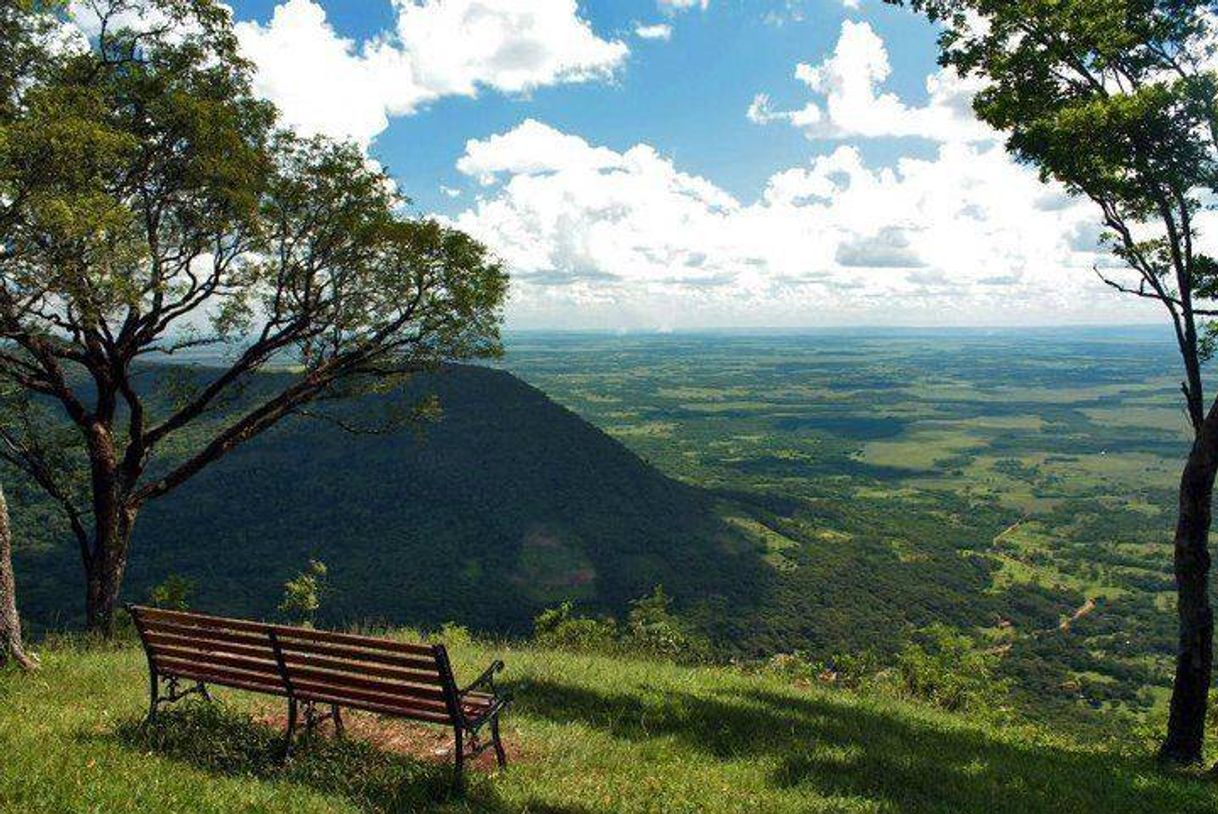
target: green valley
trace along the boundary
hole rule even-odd
[[[538,612],[569,599],[580,613],[624,617],[628,602],[663,584],[681,614],[711,639],[716,658],[762,659],[791,651],[831,667],[864,653],[883,664],[921,629],[943,622],[1002,655],[1001,668],[1028,716],[1112,723],[1120,716],[1090,716],[1088,710],[1160,715],[1173,639],[1169,539],[1174,472],[1184,445],[1170,382],[1154,375],[1172,348],[1153,333],[1130,331],[982,332],[644,336],[520,334],[510,339],[505,371],[461,367],[418,382],[406,393],[342,406],[337,414],[356,423],[437,395],[442,411],[439,420],[386,435],[352,435],[329,422],[297,420],[255,442],[145,514],[138,525],[127,595],[137,600],[172,573],[194,582],[196,607],[272,617],[283,582],[314,556],[330,565],[332,585],[320,617],[324,623],[462,624],[491,633],[522,635]],[[16,492],[21,597],[27,618],[44,629],[79,619],[75,557],[29,489]]]

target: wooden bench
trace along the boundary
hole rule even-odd
[[[209,700],[208,684],[285,697],[289,706],[284,756],[290,755],[298,720],[302,716],[308,734],[321,722],[332,719],[337,736],[343,735],[342,707],[453,727],[456,782],[462,783],[464,761],[493,747],[500,767],[507,763],[500,737],[499,716],[509,700],[495,688],[494,677],[504,666],[498,659],[472,683],[462,689],[456,684],[445,646],[404,643],[379,638],[130,605],[129,610],[146,651],[150,676],[149,721],[154,720],[159,706],[196,693]],[[489,728],[489,740],[482,737],[483,728]],[[318,705],[330,711],[319,714]]]

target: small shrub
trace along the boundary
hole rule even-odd
[[[850,689],[857,690],[875,686],[878,677],[884,674],[886,666],[880,656],[874,650],[868,649],[859,653],[834,655],[828,662],[821,664],[819,674],[822,680]]]
[[[577,615],[571,602],[564,602],[560,606],[542,611],[534,620],[534,639],[541,646],[572,651],[643,655],[650,658],[684,662],[701,662],[710,657],[711,649],[709,640],[693,631],[686,622],[670,610],[671,600],[660,585],[651,594],[632,602],[626,625],[619,625],[612,617],[599,618]]]
[[[444,623],[438,632],[429,637],[432,642],[448,645],[467,645],[473,643],[473,636],[468,627],[450,621]]]
[[[148,598],[149,604],[157,608],[182,611],[189,610],[196,588],[195,582],[176,573],[171,573],[164,580],[149,591]]]
[[[942,624],[935,624],[921,631],[918,639],[906,646],[897,657],[895,676],[903,693],[951,711],[973,710],[978,711],[1000,709],[1005,702],[1008,687],[1005,682],[995,677],[998,656],[977,648],[972,639]]]
[[[690,631],[686,623],[670,611],[671,599],[664,591],[662,585],[657,585],[651,595],[632,601],[627,628],[628,643],[631,649],[655,657],[681,661],[702,661],[710,654],[709,642]]]
[[[284,595],[278,609],[289,622],[312,627],[326,589],[327,566],[319,560],[310,560],[306,570],[294,578],[287,581],[284,586]]]
[[[583,652],[616,652],[618,648],[618,625],[610,618],[600,619],[575,615],[572,603],[564,602],[558,607],[542,611],[534,620],[534,633],[536,642],[544,647]]]

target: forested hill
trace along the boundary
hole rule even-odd
[[[352,434],[327,421],[298,419],[246,445],[169,496],[148,506],[138,521],[125,597],[138,600],[169,574],[180,574],[196,582],[195,607],[242,615],[273,616],[284,582],[316,557],[328,564],[332,591],[325,597],[322,620],[333,623],[366,620],[431,624],[453,619],[483,629],[521,631],[541,608],[572,598],[591,609],[620,614],[629,602],[661,583],[673,594],[747,615],[764,578],[765,564],[737,530],[718,519],[711,496],[663,476],[617,442],[509,373],[481,367],[456,367],[419,379],[403,394],[362,400],[342,407],[339,416],[352,423],[376,424],[388,397],[404,408],[431,393],[439,398],[440,420],[385,435]],[[49,540],[29,487],[16,490],[24,543],[17,562],[24,611],[35,626],[71,624],[80,610],[79,565],[65,538]]]

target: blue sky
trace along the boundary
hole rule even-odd
[[[242,44],[258,68],[257,88],[280,106],[289,125],[356,141],[391,172],[419,214],[442,217],[478,236],[503,258],[515,280],[508,315],[510,327],[654,330],[764,326],[1057,324],[1145,321],[1155,314],[1103,291],[1090,268],[1108,261],[1099,247],[1095,213],[1007,159],[1000,135],[974,121],[968,104],[977,85],[937,67],[933,28],[912,13],[874,0],[307,0],[247,0],[232,3]]]
[[[809,154],[809,141],[795,130],[769,131],[752,124],[742,115],[759,88],[773,88],[776,100],[800,101],[799,85],[792,75],[793,65],[833,49],[843,19],[866,19],[887,42],[894,73],[890,88],[913,103],[926,100],[923,78],[935,68],[934,30],[926,21],[906,11],[872,0],[856,12],[836,0],[806,0],[793,5],[783,0],[734,0],[679,14],[666,13],[652,0],[580,2],[581,14],[603,38],[623,40],[632,48],[629,59],[611,81],[551,85],[522,94],[480,93],[477,98],[451,97],[438,100],[416,115],[395,118],[373,144],[370,152],[387,165],[422,210],[452,213],[458,209],[439,186],[460,187],[465,180],[454,168],[467,140],[504,132],[529,116],[621,151],[645,141],[676,160],[687,171],[702,174],[747,202],[757,197],[770,174],[800,162]],[[321,3],[336,33],[361,43],[393,27],[395,15],[389,0],[329,1]],[[237,19],[269,22],[277,4],[274,0],[232,3]],[[926,144],[864,144],[865,155],[887,163],[904,152],[926,152]],[[644,41],[633,35],[637,25],[670,24],[674,31],[670,41]],[[823,141],[812,150],[832,146]]]

